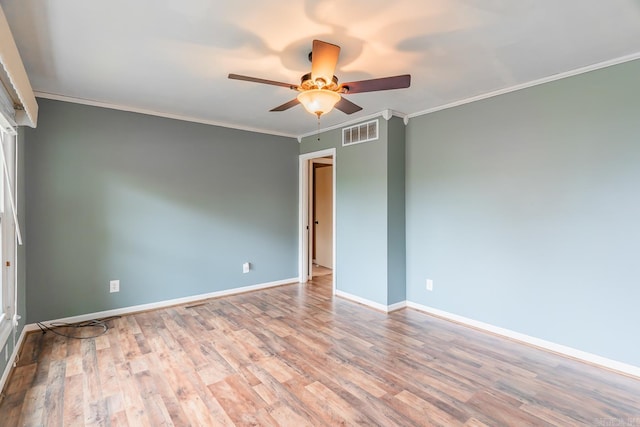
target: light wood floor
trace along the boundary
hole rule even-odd
[[[333,273],[333,270],[329,268],[315,264],[314,263],[312,269],[313,277],[318,277],[328,275]]]
[[[306,285],[291,285],[207,301],[200,305],[175,307],[131,315],[110,321],[112,328],[98,339],[70,340],[51,334],[33,333],[26,338],[20,360],[7,385],[0,409],[0,426],[110,426],[329,425],[405,425],[528,426],[553,425],[640,426],[640,381],[406,309],[387,315],[347,301],[331,297],[331,275],[325,275]]]

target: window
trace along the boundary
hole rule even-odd
[[[15,188],[15,148],[16,140],[15,136],[0,130],[0,147],[3,151],[4,159],[0,152],[0,266],[2,270],[0,274],[1,287],[0,294],[0,348],[4,346],[12,330],[12,323],[15,312],[15,283],[16,278],[15,267],[17,244],[16,240],[17,236],[13,212]]]
[[[5,181],[4,176],[4,171],[0,171],[2,172],[0,175],[0,264],[2,264],[2,260],[4,259],[5,249],[4,239],[6,235],[3,229],[5,224],[4,193],[5,193],[4,188]],[[5,307],[5,302],[8,301],[8,293],[5,284],[7,281],[4,276],[4,269],[2,269],[2,274],[0,274],[0,326],[5,321],[7,310]],[[0,130],[0,149],[4,149],[5,143],[5,133]],[[4,340],[0,340],[0,344],[4,344]]]
[[[16,125],[26,125],[35,127],[37,120],[37,103],[11,33],[9,26],[0,7],[0,32],[2,36],[0,43],[0,177],[0,256],[0,349],[4,347],[13,328],[13,324],[18,318],[16,311],[16,271],[17,246],[22,243],[15,202],[17,159]]]

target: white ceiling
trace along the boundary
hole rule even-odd
[[[640,0],[319,0],[315,1],[253,0],[217,1],[207,0],[0,0],[15,38],[32,85],[38,96],[61,97],[191,120],[296,136],[317,130],[317,119],[299,106],[285,112],[273,113],[268,110],[295,97],[296,93],[285,88],[226,79],[229,72],[297,84],[301,75],[311,70],[307,57],[314,37],[343,47],[335,75],[343,82],[408,73],[412,75],[411,89],[347,95],[364,109],[350,117],[336,110],[322,117],[321,126],[325,128],[388,109],[411,114],[617,58],[640,54]]]

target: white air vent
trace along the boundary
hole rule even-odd
[[[342,145],[345,146],[376,140],[378,139],[378,119],[372,121],[346,128],[343,128],[342,133]]]

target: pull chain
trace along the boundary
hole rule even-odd
[[[320,139],[320,114],[318,114],[317,129],[317,140],[319,143]]]

